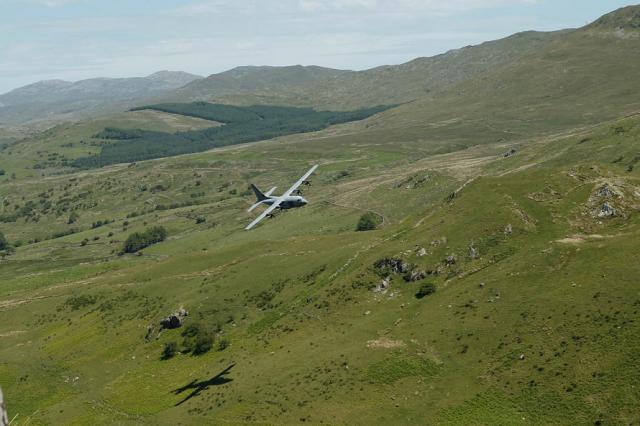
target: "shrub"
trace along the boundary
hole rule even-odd
[[[174,357],[178,351],[178,346],[176,342],[167,342],[169,343],[165,343],[162,353],[161,359],[166,360],[170,359]]]
[[[229,345],[229,343],[228,339],[223,338],[219,340],[217,349],[218,351],[222,351],[226,349]]]
[[[212,335],[201,335],[196,338],[192,353],[195,355],[199,355],[203,354],[207,352],[212,348],[214,339]]]
[[[73,310],[77,310],[83,307],[95,304],[98,298],[94,296],[84,295],[77,296],[71,297],[66,300],[65,305],[69,306]]]
[[[182,333],[183,339],[183,352],[187,353],[190,352],[194,355],[200,355],[209,351],[213,346],[215,336],[213,331],[202,324],[196,323],[187,326]]]
[[[427,283],[422,285],[416,294],[415,297],[419,299],[432,294],[435,293],[436,289],[435,285],[432,283]]]
[[[78,220],[79,216],[77,212],[76,211],[72,211],[69,216],[67,223],[69,224],[73,224],[74,223]]]
[[[0,230],[0,251],[8,250],[10,249],[10,245],[9,243],[2,232]]]
[[[380,225],[381,221],[380,217],[374,213],[368,212],[361,216],[357,224],[356,229],[358,231],[367,231],[376,229]]]
[[[157,226],[148,229],[141,233],[137,232],[130,235],[124,243],[123,252],[128,253],[134,253],[156,243],[164,241],[166,239],[167,233],[166,229],[161,226]]]

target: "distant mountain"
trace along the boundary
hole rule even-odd
[[[204,100],[209,101],[223,100],[227,97],[245,96],[249,98],[259,97],[261,93],[278,93],[288,91],[291,87],[308,85],[321,80],[332,80],[352,74],[352,71],[339,70],[314,66],[305,66],[298,65],[281,67],[265,66],[242,66],[192,82],[163,98],[167,100],[198,101]]]
[[[173,101],[186,101],[201,100],[240,104],[272,104],[306,106],[328,109],[351,109],[382,104],[390,104],[407,102],[424,97],[466,80],[480,77],[543,47],[564,32],[525,32],[500,40],[454,50],[438,56],[416,59],[401,65],[383,66],[359,72],[335,70],[317,67],[242,67],[193,82],[162,98]]]
[[[67,119],[77,119],[125,109],[137,101],[157,96],[185,85],[202,77],[182,72],[161,71],[145,77],[127,78],[97,78],[71,82],[56,80],[43,81],[19,88],[0,96],[0,124],[20,124],[35,122],[57,121]]]
[[[441,123],[440,132],[467,134],[470,140],[477,142],[481,139],[498,138],[507,140],[528,134],[557,132],[571,127],[586,126],[640,111],[640,71],[640,5],[615,11],[582,28],[554,34],[545,44],[479,78],[469,79],[444,90],[400,107],[380,118],[379,125],[405,129],[409,126],[424,127],[426,136],[434,123]]]

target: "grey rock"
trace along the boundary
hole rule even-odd
[[[614,189],[607,184],[605,184],[597,190],[595,194],[595,196],[602,198],[604,198],[613,197],[618,195]]]
[[[597,216],[600,218],[606,218],[615,216],[616,212],[615,210],[609,203],[605,202],[598,213],[597,212]]]
[[[447,256],[444,261],[445,264],[450,266],[456,264],[457,260],[456,256],[453,254]]]
[[[516,154],[517,150],[515,148],[511,148],[511,149],[503,154],[503,157],[506,158],[510,157]]]
[[[181,327],[183,323],[184,317],[188,316],[188,312],[183,307],[177,312],[172,314],[160,320],[160,325],[162,329],[173,329]]]
[[[471,259],[476,259],[480,257],[480,254],[478,249],[472,245],[470,245],[468,249],[468,257]]]
[[[401,259],[395,258],[384,258],[375,262],[374,265],[375,268],[382,271],[387,270],[391,273],[400,274],[406,273],[412,269],[411,265]]]
[[[406,274],[403,278],[406,282],[414,282],[422,280],[426,278],[427,277],[427,273],[425,271],[421,270],[413,270]]]

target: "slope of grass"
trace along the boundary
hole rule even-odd
[[[636,363],[640,338],[635,325],[640,311],[637,286],[638,262],[629,261],[638,250],[640,176],[627,166],[639,148],[640,120],[631,118],[567,137],[538,140],[520,149],[514,157],[502,158],[503,146],[402,161],[388,153],[410,148],[383,144],[362,151],[358,144],[334,150],[332,143],[292,142],[168,159],[83,174],[76,187],[73,175],[2,184],[5,195],[18,185],[27,200],[43,192],[57,200],[58,192],[89,193],[82,201],[95,205],[78,217],[79,234],[22,246],[0,265],[1,374],[10,412],[31,423],[200,423],[204,422],[311,423],[565,424],[626,423],[637,421]],[[252,195],[242,195],[248,182],[286,186],[316,157],[322,157],[319,172],[306,195],[311,205],[276,217],[250,232],[241,231],[251,217],[243,212]],[[221,330],[215,340],[228,339],[231,346],[198,356],[183,354],[161,361],[163,344],[181,339],[179,330],[169,330],[145,340],[148,326],[182,306],[189,310],[186,324],[198,322]],[[381,257],[399,257],[425,271],[436,271],[423,281],[434,283],[438,291],[418,301],[414,295],[422,282],[408,283],[395,274],[386,293],[373,291],[380,281],[372,266]],[[169,239],[145,250],[142,256],[116,256],[126,235],[158,224],[168,229]],[[52,213],[39,212],[39,223],[21,220],[0,228],[13,241],[65,224]],[[603,201],[593,195],[606,181],[624,196],[609,199],[621,214],[608,220],[591,215]],[[387,219],[380,230],[360,233],[353,229],[363,210],[376,209]],[[203,204],[155,210],[156,203],[187,200],[190,193],[204,192]],[[484,161],[460,174],[466,155]],[[114,219],[105,226],[89,229],[96,218]],[[233,364],[223,381],[206,381]],[[475,176],[450,202],[446,195]],[[139,188],[152,183],[168,187],[162,191]],[[193,383],[204,383],[199,393],[185,400],[196,387]],[[469,257],[469,246],[475,247],[479,256]],[[454,254],[455,264],[443,261]]]

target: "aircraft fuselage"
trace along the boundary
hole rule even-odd
[[[304,197],[298,196],[288,196],[283,198],[283,201],[279,204],[278,208],[283,209],[289,209],[294,208],[301,207],[309,203],[307,201]],[[276,202],[276,201],[282,197],[270,197],[267,199],[262,201],[262,204],[270,205]]]

